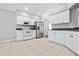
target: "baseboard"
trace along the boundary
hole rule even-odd
[[[31,38],[31,39],[19,40],[15,39],[11,39],[1,40],[0,43],[11,42],[23,41],[26,41],[31,40],[36,38]]]
[[[8,39],[4,40],[1,40],[0,43],[11,42],[18,41],[15,39]]]

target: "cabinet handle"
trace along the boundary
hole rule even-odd
[[[72,37],[74,36],[70,35],[71,38],[74,38]]]

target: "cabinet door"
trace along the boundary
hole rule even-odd
[[[31,21],[31,25],[35,25],[35,20],[33,19],[31,19],[30,23]]]
[[[56,24],[57,20],[56,19],[56,15],[53,15],[52,18],[52,22],[51,20],[52,24]]]
[[[17,24],[24,24],[24,22],[26,19],[26,17],[21,16],[17,16]]]
[[[54,15],[54,20],[55,20],[54,24],[58,24],[62,22],[62,18],[61,13],[57,13],[59,14]]]
[[[23,31],[21,30],[17,30],[16,32],[17,36],[17,40],[23,40]]]
[[[70,16],[69,18],[70,14],[69,16],[69,10],[67,10],[64,12],[63,13],[62,17],[64,17],[63,20],[64,23],[69,23],[70,21]]]
[[[32,32],[32,38],[36,38],[36,31],[35,30],[31,30]]]
[[[48,36],[48,40],[51,41],[55,41],[55,32],[53,31],[49,31]]]
[[[63,36],[65,35],[64,31],[56,31],[55,38],[55,42],[62,44],[64,44],[65,37]]]
[[[73,40],[73,51],[77,53],[79,56],[79,32],[74,32],[74,36],[75,38]]]
[[[65,34],[65,45],[71,49],[73,49],[73,33],[69,31],[66,31]]]
[[[58,17],[58,23],[62,23],[63,18],[62,13],[59,13],[57,19]]]
[[[77,27],[79,27],[79,14],[78,16],[78,20],[77,18],[78,24],[77,22]]]
[[[69,18],[70,14],[69,16],[69,10],[66,10],[66,11],[59,13],[57,19],[58,17],[59,23],[69,23],[70,19]]]

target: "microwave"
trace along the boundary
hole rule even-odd
[[[29,22],[24,22],[24,24],[29,24]]]

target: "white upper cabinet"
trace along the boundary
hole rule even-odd
[[[63,11],[54,15],[51,16],[51,20],[52,24],[58,24],[65,23],[69,23],[70,22],[69,11],[70,10],[65,10],[67,11]]]
[[[67,31],[65,31],[65,45],[73,51],[79,55],[79,32]]]
[[[72,15],[71,13],[71,18],[72,22],[75,27],[79,27],[79,8],[76,8],[72,10],[71,11]]]
[[[24,24],[24,22],[29,22],[29,25],[35,25],[35,21],[39,21],[39,20],[34,18],[25,16],[17,15],[16,24]]]
[[[17,24],[23,24],[26,19],[26,17],[20,16],[18,14],[17,19]]]
[[[74,27],[79,27],[79,3],[77,3],[73,5],[70,9],[70,18],[71,22]]]
[[[69,10],[66,10],[66,11],[62,13],[62,19],[63,23],[69,23],[70,21],[70,14]]]
[[[59,7],[54,9],[51,11],[50,12],[50,17],[51,21],[49,21],[53,24],[59,24],[66,23],[70,23],[70,8],[75,4],[71,3],[69,4],[65,4],[61,6],[59,6]]]

